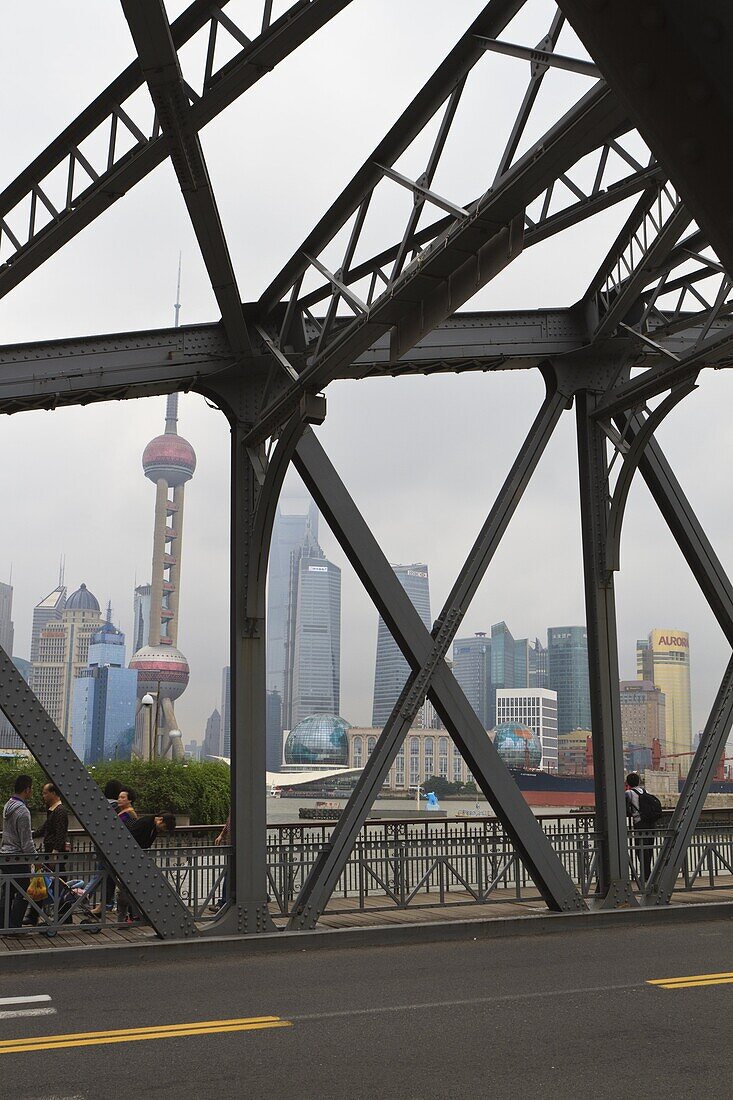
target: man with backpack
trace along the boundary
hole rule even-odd
[[[632,820],[637,851],[643,872],[643,878],[640,884],[642,888],[647,884],[651,873],[654,844],[654,830],[662,815],[661,801],[655,795],[648,793],[641,784],[641,778],[637,772],[627,774],[625,793],[627,814]]]

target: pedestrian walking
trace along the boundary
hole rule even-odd
[[[628,816],[633,822],[634,844],[643,877],[640,886],[644,887],[648,881],[651,873],[653,859],[655,827],[662,815],[661,801],[655,795],[648,793],[641,783],[640,775],[634,771],[626,776],[625,796]]]
[[[21,928],[29,902],[23,891],[27,890],[31,875],[31,864],[38,853],[32,837],[31,815],[27,805],[32,793],[32,777],[22,773],[15,780],[13,794],[4,806],[2,840],[0,847],[0,874],[5,885],[0,900],[0,923],[5,923],[6,915],[9,928]]]
[[[40,827],[34,832],[32,836],[42,839],[42,846],[44,854],[65,854],[69,851],[68,830],[68,814],[62,803],[60,792],[56,785],[49,782],[42,787],[42,797],[46,810],[46,819]]]
[[[70,847],[68,837],[68,814],[63,806],[59,790],[54,783],[49,782],[42,787],[42,798],[46,807],[46,819],[40,827],[32,833],[34,837],[41,839],[44,855],[52,857],[49,861],[49,870],[54,876],[54,894],[60,893],[59,879],[64,869],[66,855]],[[39,914],[35,909],[31,909],[26,920],[27,924],[34,925],[38,924]]]

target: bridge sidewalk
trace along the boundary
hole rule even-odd
[[[319,923],[320,930],[337,930],[417,926],[492,920],[513,921],[521,917],[539,916],[548,912],[539,894],[526,892],[522,898],[481,904],[472,903],[469,893],[451,891],[451,904],[400,909],[384,907],[384,898],[366,898],[366,908],[360,908],[358,899],[341,898],[333,901]],[[45,953],[57,949],[118,947],[158,942],[149,927],[118,928],[111,926],[92,931],[75,927],[52,936],[26,931],[20,933],[0,935],[0,960],[19,953]],[[677,890],[671,902],[674,907],[718,903],[733,903],[733,889],[728,876],[723,885],[708,889]],[[280,931],[286,927],[287,919],[273,911],[273,920]]]

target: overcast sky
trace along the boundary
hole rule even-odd
[[[333,22],[204,130],[202,139],[243,298],[255,300],[482,6],[477,0],[355,0]],[[430,567],[433,614],[437,613],[542,400],[542,381],[533,371],[335,384],[328,389],[328,416],[319,436],[392,562],[426,561]],[[139,459],[146,442],[163,428],[164,398],[4,417],[0,423],[0,580],[13,572],[16,654],[28,656],[32,606],[56,584],[60,554],[64,554],[69,589],[84,581],[130,635],[133,584],[150,580],[154,488],[143,476]],[[171,167],[164,164],[0,302],[0,330],[6,343],[171,325],[178,251],[183,251],[182,324],[216,320],[216,307]],[[2,188],[133,58],[129,32],[116,0],[42,0],[8,7],[1,46],[5,90]],[[464,623],[466,634],[505,619],[515,636],[545,636],[546,627],[584,622],[574,418],[566,413]],[[224,417],[195,395],[182,399],[180,429],[197,450],[198,468],[187,494],[179,644],[192,666],[191,684],[177,706],[183,736],[201,738],[206,717],[219,701],[221,667],[228,661],[228,432]],[[631,489],[617,585],[621,676],[635,677],[635,640],[657,625],[690,631],[694,730],[702,727],[727,660],[726,643],[642,483]],[[724,409],[733,394],[728,373],[707,371],[698,390],[671,414],[658,436],[727,569],[733,565],[733,531],[729,511],[730,431]],[[570,305],[579,298],[630,208],[626,204],[526,253],[470,304],[489,309]],[[487,187],[528,75],[527,63],[492,56],[469,88],[439,185],[456,201],[468,201]],[[324,524],[321,541],[326,553],[343,568],[342,714],[355,724],[370,722],[377,616]],[[533,125],[538,134],[590,85],[583,78],[554,73]],[[545,35],[553,7],[539,0],[505,38],[534,44]],[[394,209],[389,200],[369,231],[376,245],[392,243]],[[250,27],[261,4],[234,0],[228,9]],[[295,505],[303,489],[293,475],[284,494]],[[173,18],[185,5],[168,3]]]

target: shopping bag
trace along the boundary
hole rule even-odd
[[[38,903],[46,900],[48,893],[47,886],[43,875],[39,873],[32,877],[27,888],[27,894],[34,902]]]

